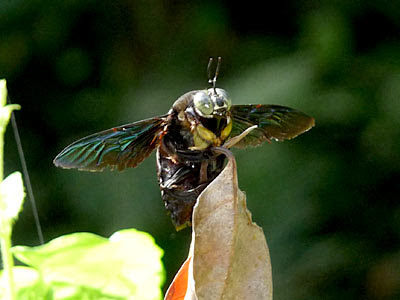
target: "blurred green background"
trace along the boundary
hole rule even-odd
[[[223,62],[218,84],[229,92],[235,104],[272,103],[298,108],[316,118],[316,128],[292,141],[268,144],[256,148],[236,151],[240,188],[246,192],[253,218],[265,231],[271,251],[274,283],[274,299],[400,299],[400,6],[397,1],[381,0],[357,1],[300,0],[265,2],[126,0],[99,1],[89,0],[1,0],[0,5],[0,78],[7,78],[11,101],[23,105],[17,119],[46,240],[74,231],[89,231],[107,236],[122,228],[134,227],[151,233],[165,252],[164,260],[169,282],[187,255],[191,230],[176,233],[163,208],[156,177],[154,154],[137,168],[123,172],[88,173],[54,168],[52,160],[63,147],[83,136],[108,128],[165,113],[177,97],[190,90],[206,88],[206,65],[210,56],[223,56]],[[15,227],[14,244],[37,245],[38,241],[29,201]],[[21,169],[12,132],[8,129],[6,144],[6,173]]]

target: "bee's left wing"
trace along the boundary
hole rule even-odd
[[[146,158],[158,145],[160,140],[159,138],[167,122],[165,116],[161,116],[117,127],[94,134],[79,140],[68,146],[54,158],[54,163],[57,167],[68,168],[76,168],[80,170],[91,171],[102,171],[105,167],[116,168],[122,170],[128,167],[132,168],[136,166]]]
[[[231,109],[233,124],[232,131],[230,135],[232,137],[239,135],[248,128],[257,124],[257,127],[251,131],[241,140],[235,144],[236,147],[241,148],[248,146],[256,146],[266,141],[273,140],[282,141],[286,139],[291,139],[308,130],[314,126],[315,122],[315,119],[299,111],[287,107],[276,105],[259,105],[233,105]]]

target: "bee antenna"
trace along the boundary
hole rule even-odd
[[[213,57],[210,57],[209,60],[207,68],[208,82],[209,83],[211,84],[212,82],[212,78],[211,69],[213,62]]]
[[[211,84],[212,84],[212,88],[214,89],[214,93],[216,94],[216,81],[219,74],[222,58],[218,56],[218,60],[214,75],[214,77],[212,77],[211,68],[213,64],[213,59],[214,58],[210,57],[209,62],[207,67],[208,79],[208,83]]]

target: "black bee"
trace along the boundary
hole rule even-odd
[[[107,167],[121,171],[127,168],[134,168],[157,148],[157,173],[163,201],[176,229],[180,230],[190,224],[193,207],[198,196],[205,188],[223,169],[225,156],[213,151],[213,147],[239,147],[256,146],[266,141],[275,140],[280,141],[293,138],[314,126],[314,119],[301,112],[284,106],[259,104],[253,105],[233,105],[226,91],[215,86],[220,64],[220,57],[214,77],[208,81],[213,85],[208,89],[191,91],[183,95],[176,100],[167,114],[106,130],[81,139],[66,147],[53,161],[56,166],[64,168],[74,168],[87,171],[101,171]],[[209,79],[212,62],[211,58],[208,67]]]

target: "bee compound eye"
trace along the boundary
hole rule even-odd
[[[213,103],[208,94],[204,92],[198,92],[193,96],[193,100],[195,108],[200,114],[205,116],[210,115],[213,113],[214,108]]]
[[[219,107],[223,107],[224,105],[224,99],[221,97],[217,97],[216,100],[216,102]]]
[[[229,109],[230,111],[231,105],[232,107],[232,103],[230,99],[231,98],[225,98],[224,101],[228,111]]]
[[[216,108],[224,108],[227,110],[229,110],[230,109],[232,104],[227,92],[224,89],[216,88],[214,92],[214,89],[210,89],[208,90],[211,98]]]

